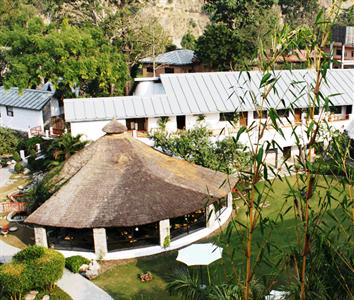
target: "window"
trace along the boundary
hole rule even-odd
[[[336,49],[336,55],[340,55],[341,57],[342,53],[342,50],[340,49]]]
[[[279,117],[289,117],[289,110],[285,109],[279,109],[281,110],[277,110],[277,113]]]
[[[261,118],[263,119],[267,118],[267,111],[265,110],[264,109],[261,113]],[[254,111],[254,119],[258,119],[259,117],[258,111]]]
[[[340,106],[331,106],[329,109],[330,112],[336,114],[341,114],[342,112],[342,107]]]
[[[147,67],[146,70],[148,73],[153,73],[153,67]]]
[[[165,69],[165,73],[174,73],[174,68],[172,68],[166,67]]]
[[[7,116],[13,117],[14,115],[13,107],[7,106],[6,107]]]
[[[346,113],[347,115],[352,114],[352,105],[347,105],[346,108]]]
[[[234,112],[228,112],[224,113],[220,113],[219,121],[226,121],[230,122],[234,121],[236,116]]]

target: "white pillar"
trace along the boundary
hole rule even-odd
[[[98,259],[102,259],[108,252],[107,243],[106,232],[105,228],[95,228],[93,229],[93,233],[94,245],[95,253]]]
[[[20,150],[20,156],[22,161],[25,161],[26,157],[25,159],[25,151],[24,150]]]
[[[170,233],[170,220],[168,219],[164,219],[166,220],[161,220],[159,223],[159,228],[160,242],[160,246],[163,247],[169,246],[171,238]]]
[[[36,146],[37,153],[41,152],[41,147],[39,143],[37,143]]]
[[[229,192],[227,196],[227,207],[231,207],[232,209],[233,203],[233,197],[231,192]]]
[[[46,229],[43,227],[34,227],[35,241],[36,245],[42,246],[48,248],[48,244],[47,240]]]
[[[133,138],[137,138],[137,131],[135,128],[132,132],[132,136]]]
[[[48,138],[49,138],[49,130],[45,130],[45,137]]]
[[[206,227],[209,228],[213,227],[215,223],[216,219],[215,206],[212,204],[211,204],[207,207],[206,212]]]

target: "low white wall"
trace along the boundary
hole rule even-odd
[[[232,201],[230,201],[227,208],[223,210],[223,211],[220,215],[216,216],[216,219],[214,223],[211,227],[198,230],[178,239],[171,241],[170,246],[166,248],[159,246],[155,246],[140,248],[125,250],[110,252],[102,259],[105,260],[117,260],[134,258],[147,256],[161,253],[181,248],[195,242],[208,236],[215,231],[219,229],[228,221],[232,214],[233,209],[232,206]],[[76,255],[80,255],[89,259],[97,259],[95,253],[91,252],[57,250],[60,252],[66,257],[68,257]]]
[[[7,115],[6,106],[0,106],[0,115],[1,113],[0,122],[0,126],[22,131],[27,132],[29,128],[31,128],[39,126],[43,127],[43,120],[42,111],[31,110],[18,108],[13,107],[13,117]]]
[[[97,121],[77,122],[73,122],[69,125],[71,125],[71,134],[75,136],[75,135],[82,134],[84,140],[91,140],[93,141],[98,139],[99,138],[105,134],[102,130],[103,127],[110,122],[110,120],[106,120],[104,121]],[[126,125],[126,121],[124,120],[117,120],[124,125]]]

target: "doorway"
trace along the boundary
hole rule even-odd
[[[240,126],[242,126],[247,127],[248,125],[248,112],[240,112]]]
[[[176,117],[177,121],[177,129],[184,130],[186,127],[186,116],[184,115],[180,116],[178,116]]]
[[[296,108],[295,111],[295,123],[301,123],[302,119],[301,121],[302,109],[298,108]]]

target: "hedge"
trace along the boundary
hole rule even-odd
[[[65,267],[74,273],[78,273],[80,268],[83,264],[89,264],[90,262],[90,260],[81,256],[77,255],[78,256],[72,256],[65,259]]]
[[[40,258],[41,257],[45,254],[45,248],[35,245],[28,247],[21,251],[16,254],[13,258],[14,261],[17,262],[24,262],[29,261]]]
[[[26,272],[25,271],[26,266],[21,263],[9,263],[0,266],[0,286],[5,294],[9,295],[15,299],[21,299],[21,295],[22,295],[26,292],[31,289],[31,284]]]
[[[13,262],[6,264],[0,267],[0,286],[3,287],[3,292],[7,295],[15,299],[19,298],[20,295],[32,289],[44,290],[46,289],[51,290],[56,282],[62,277],[65,263],[65,259],[63,255],[55,250],[43,248],[38,246],[30,246],[16,254],[13,259]]]

